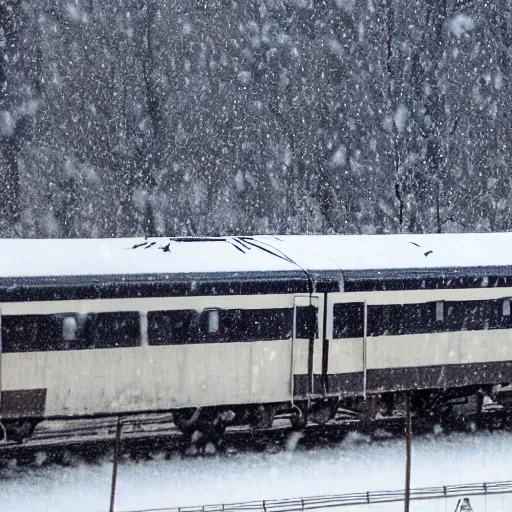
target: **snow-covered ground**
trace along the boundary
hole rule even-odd
[[[154,460],[139,462],[124,459],[119,467],[116,503],[116,510],[123,510],[207,504],[377,490],[403,489],[404,483],[404,459],[405,445],[403,439],[391,439],[371,442],[363,436],[352,434],[335,446],[306,450],[299,447],[294,452],[233,454],[209,458],[183,458],[177,454],[168,459],[162,456]],[[112,468],[109,460],[95,464],[74,461],[70,467],[52,466],[12,468],[0,472],[0,504],[2,511],[108,511]],[[413,441],[412,487],[447,485],[512,479],[511,449],[512,432],[458,434],[422,437]],[[512,495],[504,495],[485,498],[470,498],[474,512],[487,511],[499,512],[512,509]],[[454,510],[457,499],[412,503],[411,511],[445,512]],[[342,508],[347,512],[389,512],[402,509],[402,503]]]

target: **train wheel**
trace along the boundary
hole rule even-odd
[[[308,411],[308,419],[317,424],[322,425],[326,424],[329,421],[334,418],[338,407],[338,398],[334,399],[325,399],[312,403]]]
[[[178,410],[173,413],[173,421],[176,426],[183,434],[188,435],[192,435],[197,428],[197,427],[201,413],[201,408],[189,408],[187,409],[182,409]]]
[[[22,444],[25,440],[31,438],[33,434],[38,423],[38,420],[28,419],[22,420],[3,420],[3,428],[1,429],[4,433],[5,439],[7,442],[12,441],[18,444]]]
[[[209,441],[217,443],[223,436],[231,417],[227,412],[215,409],[202,410],[197,424],[197,428],[203,435]]]
[[[257,430],[264,429],[272,427],[274,418],[276,413],[276,407],[272,406],[265,405],[261,405],[251,411],[249,420],[251,427]]]
[[[201,454],[212,455],[216,453],[220,445],[227,426],[236,417],[235,413],[229,410],[222,410],[214,408],[200,408],[177,411],[174,416],[174,423],[189,440],[189,445],[186,449],[186,454],[191,455]]]

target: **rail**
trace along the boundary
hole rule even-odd
[[[396,502],[403,501],[405,490],[393,490],[391,491],[376,491],[335,495],[330,495],[285,499],[254,501],[237,503],[199,506],[141,509],[124,512],[239,512],[246,511],[269,512],[301,512],[311,510],[318,510],[351,506]],[[427,500],[487,495],[494,495],[512,493],[512,480],[486,483],[431,487],[411,489],[410,500]]]

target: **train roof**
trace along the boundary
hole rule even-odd
[[[353,291],[401,290],[447,288],[512,287],[512,233],[486,234],[306,236],[279,236],[263,235],[250,237],[114,239],[0,239],[0,302],[203,295],[239,295]]]
[[[507,233],[391,235],[270,236],[193,238],[99,239],[0,239],[0,277],[39,277],[50,276],[171,274],[239,272],[283,272],[302,270],[317,271],[414,270],[490,267],[507,267],[512,265],[512,233]]]
[[[340,269],[345,271],[374,270],[452,269],[461,268],[507,267],[512,265],[512,232],[497,233],[432,234],[362,235],[326,236],[292,236],[282,237],[283,245],[292,257],[296,248],[301,251],[311,250],[311,257],[315,253],[331,259],[336,262]]]

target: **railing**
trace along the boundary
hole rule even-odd
[[[339,507],[404,501],[404,490],[395,490],[393,491],[374,491],[370,492],[319,496],[301,498],[281,499],[214,505],[149,509],[139,509],[131,512],[238,512],[247,511],[270,512],[301,512],[309,510],[318,510]],[[495,482],[411,489],[410,500],[427,500],[486,495],[492,495],[512,493],[512,481]]]

